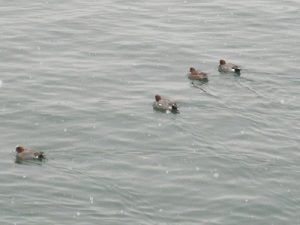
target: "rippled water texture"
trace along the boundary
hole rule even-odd
[[[0,184],[0,225],[61,224],[65,225],[90,224],[188,225],[193,224],[293,225],[300,224],[300,156],[299,152],[300,116],[299,98],[300,26],[299,0],[276,0],[232,1],[224,0],[198,1],[158,0],[148,1],[94,0],[48,1],[0,0],[1,25],[0,46],[0,137],[1,143]],[[47,160],[43,162],[29,162],[15,163],[14,150],[17,144],[45,152]],[[153,111],[152,105],[156,93],[177,101],[181,114],[167,114]],[[242,66],[241,77],[221,73],[217,71],[218,61],[222,58]],[[203,84],[190,82],[186,75],[191,66],[208,73],[209,83]]]

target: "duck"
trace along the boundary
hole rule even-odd
[[[39,151],[35,151],[31,149],[27,149],[20,145],[17,145],[16,148],[16,159],[19,160],[26,160],[41,159],[39,160],[45,159],[45,157],[44,153]]]
[[[201,71],[196,70],[194,67],[191,67],[190,70],[190,74],[189,72],[188,77],[191,80],[208,81],[207,73],[205,73]]]
[[[176,102],[170,100],[165,98],[163,98],[159,95],[155,95],[155,102],[153,104],[153,109],[159,111],[166,112],[179,113],[178,107],[176,103]]]
[[[226,61],[222,59],[219,62],[219,66],[218,68],[219,72],[226,73],[233,73],[240,74],[241,70],[242,69],[238,66],[234,64],[230,63],[226,63]]]

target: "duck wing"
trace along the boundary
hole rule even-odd
[[[228,63],[228,67],[229,66],[233,69],[240,69],[240,66],[236,65],[237,64]]]

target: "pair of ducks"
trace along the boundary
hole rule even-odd
[[[155,95],[155,101],[153,104],[153,108],[158,111],[166,112],[179,113],[178,107],[176,103],[176,102],[163,98],[159,95]],[[240,75],[241,68],[238,66],[234,64],[230,63],[226,63],[226,61],[222,59],[221,59],[219,63],[218,70],[219,72],[224,73],[234,73]],[[208,81],[207,73],[202,72],[195,69],[196,68],[191,67],[190,69],[190,73],[188,74],[188,78],[191,80],[196,80],[204,82]]]
[[[230,63],[226,63],[226,61],[222,59],[221,59],[219,63],[218,70],[219,72],[224,73],[235,73],[239,75],[240,75],[241,68],[238,66],[234,64]],[[199,71],[192,67],[190,69],[190,73],[188,74],[188,78],[191,80],[197,80],[204,81],[208,81],[208,78],[206,73]]]

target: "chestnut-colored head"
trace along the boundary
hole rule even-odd
[[[220,65],[225,65],[226,63],[226,61],[222,59],[220,61]]]
[[[196,71],[195,68],[191,67],[190,70],[191,74],[192,73]]]
[[[16,151],[17,153],[21,153],[25,150],[24,149],[23,147],[18,145],[17,147],[16,145]]]
[[[155,95],[155,98],[156,102],[160,101],[161,100],[161,96],[159,95]]]

